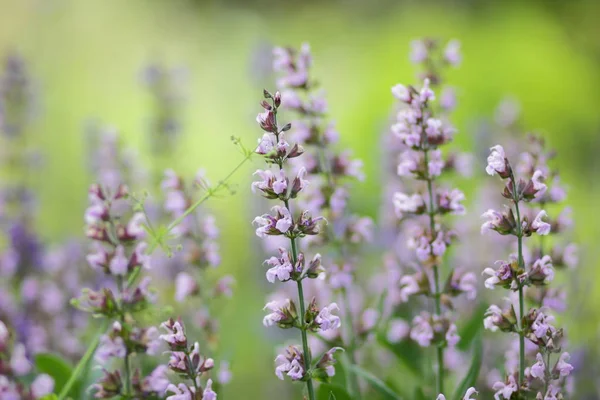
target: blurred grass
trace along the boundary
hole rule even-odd
[[[238,135],[251,145],[259,133],[253,122],[263,85],[272,86],[261,69],[260,51],[272,44],[312,43],[316,74],[329,95],[331,116],[337,120],[344,145],[352,147],[365,164],[368,180],[356,190],[353,205],[376,217],[379,199],[380,134],[384,132],[392,100],[388,88],[395,83],[413,81],[414,72],[407,59],[409,40],[422,36],[456,37],[463,42],[464,64],[448,77],[460,91],[460,104],[455,120],[460,132],[456,143],[464,149],[491,144],[477,142],[474,131],[478,119],[492,116],[495,105],[508,93],[521,101],[527,128],[541,128],[550,143],[560,151],[558,160],[564,180],[571,186],[570,198],[577,226],[576,235],[583,248],[582,265],[573,278],[579,286],[571,298],[578,310],[569,316],[571,338],[581,343],[598,337],[600,295],[590,286],[598,277],[598,222],[593,212],[600,193],[597,182],[600,121],[599,29],[589,17],[600,8],[596,2],[573,2],[571,7],[548,8],[544,2],[514,2],[466,8],[467,3],[381,3],[381,8],[358,2],[267,5],[259,6],[210,2],[130,0],[0,1],[0,52],[16,48],[24,54],[40,84],[42,114],[32,127],[48,159],[37,179],[41,199],[40,228],[49,242],[82,233],[82,216],[90,177],[85,168],[83,124],[91,117],[119,128],[127,145],[139,150],[145,163],[150,165],[144,135],[150,102],[137,77],[145,62],[158,59],[189,68],[188,100],[183,114],[186,134],[173,157],[172,168],[191,173],[199,167],[205,167],[213,181],[225,174],[240,159],[228,137]],[[234,274],[238,283],[235,297],[223,316],[223,341],[233,359],[234,382],[226,389],[224,398],[260,398],[290,389],[272,377],[272,345],[262,338],[267,334],[260,323],[265,288],[257,261],[250,251],[254,243],[248,192],[249,176],[254,167],[249,166],[233,180],[239,183],[239,195],[214,200],[210,206],[218,211],[223,237],[223,270]],[[467,191],[473,193],[475,180]]]

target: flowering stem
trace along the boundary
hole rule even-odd
[[[302,281],[300,278],[297,282],[297,287],[299,299],[301,326],[300,330],[301,330],[302,341],[304,357],[304,368],[307,373],[311,367],[311,358],[306,329],[305,314],[305,305]],[[292,237],[290,239],[292,254],[292,265],[296,265],[298,254],[296,242],[296,238]],[[312,379],[310,378],[306,381],[309,398],[309,400],[316,400]],[[289,205],[289,201],[285,199],[284,203],[286,208],[291,212]]]
[[[64,400],[93,355],[99,343],[101,335],[108,329],[109,324],[107,322],[102,325],[88,347],[84,356],[80,359],[64,387],[59,395],[58,400]],[[244,157],[218,184],[195,203],[181,216],[168,225],[166,235],[182,222],[185,217],[191,213],[198,207],[206,201],[215,195],[217,191],[226,185],[231,178],[245,163],[251,159],[253,152],[245,151]],[[140,272],[141,267],[137,267],[130,275],[127,284],[128,287],[132,286]],[[158,245],[158,239],[149,244],[147,255],[151,255]]]
[[[519,331],[519,389],[524,382],[525,358],[525,340],[523,327],[524,309],[524,300],[523,287],[518,277],[517,278],[517,282],[519,297],[519,321],[518,325]],[[517,220],[518,257],[519,268],[524,270],[525,268],[523,257],[522,242],[523,236],[521,222],[517,187],[514,176],[511,171],[511,177],[513,188],[515,209]]]
[[[437,393],[444,393],[444,347],[440,344],[438,344],[437,351],[437,356],[438,372],[436,382]],[[435,230],[433,187],[432,178],[427,174],[427,186],[429,202],[429,210],[430,228],[432,237],[431,241],[435,240],[434,234]],[[432,268],[433,269],[434,285],[434,294],[433,292],[435,311],[436,315],[441,316],[441,301],[439,279],[439,272],[437,264],[434,264]],[[429,157],[428,150],[424,150],[424,161],[426,168],[428,168],[429,162]]]
[[[125,392],[123,395],[128,399],[130,392],[130,372],[129,357],[130,353],[129,348],[126,344],[125,348],[124,367],[125,388]],[[119,309],[119,315],[121,324],[125,326],[125,312],[122,303]],[[122,296],[124,290],[123,279],[120,275],[117,278],[117,283],[118,289]]]

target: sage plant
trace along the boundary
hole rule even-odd
[[[301,168],[293,177],[287,169],[289,160],[301,156],[305,150],[297,143],[292,146],[286,141],[285,132],[291,128],[291,123],[280,127],[277,120],[278,111],[282,103],[282,95],[278,92],[272,94],[265,90],[261,105],[265,111],[258,115],[257,121],[264,133],[255,152],[263,156],[268,168],[259,170],[255,173],[261,179],[252,184],[253,190],[260,192],[264,197],[278,203],[272,209],[273,214],[265,214],[255,218],[253,222],[257,225],[256,236],[263,238],[270,236],[285,236],[289,241],[289,248],[280,248],[278,254],[264,261],[270,267],[266,273],[266,277],[269,282],[294,282],[297,289],[298,305],[291,299],[270,302],[264,307],[271,312],[263,319],[264,326],[276,325],[283,329],[295,328],[301,331],[302,347],[290,346],[284,353],[277,356],[275,372],[278,378],[283,379],[285,374],[293,381],[305,381],[309,400],[315,400],[314,379],[327,380],[334,375],[334,353],[340,348],[334,347],[328,350],[315,364],[309,347],[308,336],[309,331],[322,331],[339,328],[341,319],[332,313],[338,308],[335,302],[320,309],[314,300],[307,304],[304,294],[303,280],[317,278],[323,271],[320,254],[316,254],[310,259],[298,250],[298,241],[307,236],[318,235],[323,217],[312,217],[309,211],[292,209],[293,200],[297,198],[307,186],[306,168]]]
[[[453,231],[443,223],[442,216],[449,214],[465,214],[465,208],[462,203],[465,197],[461,190],[444,188],[439,181],[445,164],[440,147],[451,141],[455,131],[448,121],[436,118],[432,104],[436,97],[430,86],[430,80],[426,78],[421,88],[398,84],[392,88],[392,94],[406,106],[398,112],[397,122],[391,129],[407,148],[400,156],[397,172],[399,176],[416,179],[419,183],[414,194],[400,192],[394,193],[394,204],[397,216],[412,215],[419,216],[413,232],[408,238],[408,247],[414,251],[419,264],[418,270],[413,275],[404,275],[400,281],[402,297],[407,298],[413,295],[424,295],[430,298],[434,305],[432,314],[424,311],[413,319],[410,337],[422,347],[435,346],[437,359],[436,384],[437,393],[444,393],[444,348],[455,346],[459,340],[457,329],[449,312],[452,308],[452,298],[465,293],[472,298],[475,292],[474,275],[452,269],[445,279],[441,274],[442,259],[455,237]]]
[[[219,324],[215,308],[216,301],[221,298],[228,298],[232,296],[232,287],[236,280],[230,275],[224,275],[215,280],[208,274],[208,269],[217,268],[221,262],[218,240],[219,234],[215,216],[199,207],[193,212],[187,213],[198,194],[211,189],[203,169],[198,171],[191,184],[172,170],[166,170],[161,185],[165,199],[163,207],[167,216],[172,220],[182,220],[171,232],[176,238],[179,249],[171,254],[169,260],[163,260],[168,273],[176,273],[175,282],[175,300],[179,303],[187,303],[198,299],[198,306],[193,308],[189,318],[195,321],[201,331],[200,340],[208,345],[210,351],[215,355],[219,349]],[[227,384],[232,378],[227,361],[221,361],[217,382],[222,385]]]
[[[340,135],[333,121],[327,119],[327,103],[324,90],[319,88],[311,73],[312,57],[309,45],[305,43],[299,49],[275,47],[273,67],[279,73],[278,84],[282,98],[282,109],[289,111],[296,117],[287,136],[304,145],[304,157],[291,160],[292,164],[299,159],[300,168],[305,164],[310,185],[306,187],[303,197],[298,200],[303,208],[309,209],[312,213],[324,216],[328,220],[327,228],[306,245],[319,250],[322,254],[322,262],[329,266],[326,283],[338,294],[342,305],[346,328],[343,339],[340,331],[328,331],[325,338],[331,342],[340,340],[353,363],[357,363],[355,351],[359,345],[358,341],[367,337],[370,330],[364,330],[359,318],[354,317],[350,304],[349,292],[356,293],[362,289],[355,283],[355,272],[359,245],[373,240],[373,221],[368,217],[351,214],[347,206],[351,181],[364,179],[361,160],[351,158],[350,150],[337,150]],[[352,383],[356,383],[356,379],[348,378]],[[360,389],[354,387],[355,393]]]
[[[86,258],[92,268],[106,277],[106,285],[98,290],[84,289],[79,299],[73,300],[73,304],[94,315],[105,318],[110,324],[108,332],[102,336],[95,356],[97,361],[103,366],[104,375],[100,381],[93,386],[96,398],[110,398],[118,396],[125,399],[142,398],[148,395],[146,391],[153,392],[152,386],[147,389],[139,386],[141,372],[133,367],[133,355],[138,354],[156,355],[160,347],[157,327],[143,327],[135,320],[135,315],[146,309],[154,300],[154,295],[149,287],[150,277],[144,277],[138,282],[135,278],[141,269],[148,269],[150,265],[150,257],[145,254],[147,245],[143,240],[145,235],[143,214],[130,212],[126,199],[128,192],[126,185],[120,185],[113,190],[96,185],[92,185],[89,191],[90,204],[85,214],[86,234],[93,242],[93,251]],[[118,361],[121,365],[116,370],[109,370],[111,364]]]
[[[516,238],[518,252],[507,260],[496,261],[497,269],[486,268],[483,273],[489,276],[485,282],[485,286],[490,289],[501,287],[518,295],[518,315],[511,301],[504,309],[494,304],[487,310],[484,325],[488,330],[516,333],[519,339],[519,361],[516,371],[506,371],[506,380],[494,383],[495,399],[525,399],[529,398],[544,399],[561,399],[565,379],[570,373],[573,367],[569,364],[569,353],[562,352],[561,343],[564,330],[554,327],[554,318],[547,307],[531,308],[526,311],[526,291],[532,287],[543,287],[552,282],[555,273],[550,255],[539,254],[526,262],[524,251],[524,239],[533,235],[546,236],[553,228],[546,220],[548,216],[545,210],[539,210],[536,215],[529,213],[524,204],[541,200],[547,191],[546,178],[542,170],[537,169],[532,172],[529,168],[523,169],[524,176],[517,178],[515,172],[501,145],[492,146],[487,162],[486,172],[490,175],[498,175],[506,182],[502,195],[511,202],[502,212],[491,209],[482,215],[488,220],[481,226],[481,232],[494,231],[501,235],[510,235]],[[538,348],[535,364],[527,368],[526,351],[526,340]],[[551,355],[561,353],[553,361]]]

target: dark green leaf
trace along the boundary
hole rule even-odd
[[[423,368],[422,364],[423,356],[423,351],[414,341],[408,340],[404,340],[398,343],[390,343],[384,335],[380,334],[378,338],[379,343],[384,347],[390,350],[398,359],[401,362],[417,377],[421,378],[423,375]]]
[[[470,319],[465,323],[461,324],[461,328],[459,332],[460,340],[457,346],[458,350],[465,351],[470,347],[471,343],[478,334],[483,328],[483,323],[484,315],[489,305],[485,303],[479,306],[473,313]]]
[[[334,384],[321,384],[317,391],[317,400],[352,400],[351,396],[348,393],[344,387]]]
[[[415,390],[415,392],[414,399],[417,400],[427,400],[427,399],[422,388],[421,387],[417,387]]]
[[[376,376],[356,365],[352,365],[352,371],[358,376],[362,378],[368,382],[375,390],[384,396],[384,398],[392,400],[400,400],[401,398],[398,394],[393,391],[388,385]]]
[[[50,375],[54,380],[55,385],[54,388],[54,392],[60,392],[72,373],[72,367],[68,362],[57,355],[48,353],[40,353],[35,356],[35,365],[39,373],[44,373]],[[72,393],[78,393],[75,389]]]
[[[483,354],[483,347],[481,335],[477,335],[473,342],[473,356],[472,362],[468,371],[466,375],[457,387],[456,391],[453,397],[454,400],[461,400],[465,393],[470,387],[474,386],[478,378],[481,366]]]

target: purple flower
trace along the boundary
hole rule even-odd
[[[518,386],[514,376],[513,375],[509,375],[506,382],[498,382],[494,383],[492,388],[496,391],[494,397],[496,400],[500,400],[501,397],[507,400],[511,399],[513,393],[516,393],[518,390]]]
[[[505,176],[508,170],[508,164],[504,150],[502,146],[496,145],[490,149],[491,152],[487,159],[487,163],[486,172],[492,176],[498,173],[501,177]]]
[[[24,345],[18,342],[13,348],[12,355],[10,361],[10,367],[13,373],[17,376],[22,376],[28,374],[32,368],[31,364],[27,358],[26,353],[26,349]]]
[[[320,331],[326,331],[331,329],[335,329],[339,328],[341,324],[340,319],[338,316],[332,314],[333,311],[339,311],[339,306],[335,303],[331,303],[331,304],[323,308],[315,318],[315,324],[316,322],[319,326]]]
[[[545,380],[545,369],[546,367],[543,358],[542,354],[538,352],[536,356],[536,361],[537,361],[530,369],[530,375],[535,378],[542,379],[540,380]]]
[[[114,254],[109,264],[109,269],[112,274],[118,276],[124,276],[127,274],[128,270],[129,261],[125,255],[125,251],[123,246],[119,245],[116,249]]]
[[[185,272],[180,272],[177,276],[175,282],[175,300],[180,303],[184,301],[189,296],[197,293],[199,289],[198,285],[195,279],[189,274]]]
[[[288,299],[282,301],[272,301],[267,303],[263,309],[272,311],[263,318],[263,325],[267,327],[271,326],[275,324],[280,324],[285,322],[290,319],[290,312],[289,312],[292,302]]]
[[[387,333],[387,340],[391,343],[397,343],[404,339],[409,335],[410,329],[410,325],[405,321],[401,319],[395,319],[390,321]]]
[[[394,193],[393,202],[396,214],[400,219],[404,213],[417,213],[425,211],[425,204],[423,199],[420,194],[407,195],[400,192]]]
[[[410,54],[410,61],[415,64],[424,62],[428,57],[428,51],[427,46],[423,40],[413,40],[410,44],[411,49]]]
[[[431,317],[428,313],[424,312],[417,316],[413,320],[410,335],[411,339],[415,341],[422,347],[428,347],[431,343],[434,337],[434,333],[433,328],[430,322]]]
[[[274,283],[276,279],[282,282],[290,279],[294,268],[291,262],[289,253],[285,248],[279,248],[280,257],[273,256],[264,262],[271,267],[266,273],[266,277],[269,282]]]
[[[568,363],[570,357],[569,353],[565,352],[563,353],[562,353],[554,368],[554,372],[560,376],[565,377],[569,375],[573,369],[572,365]]]
[[[202,400],[217,400],[217,395],[212,389],[212,380],[208,378],[205,388],[204,388]]]
[[[149,391],[157,393],[161,395],[165,392],[170,383],[170,382],[166,374],[169,368],[165,365],[159,365],[145,378],[143,384],[145,388]]]
[[[53,392],[55,383],[53,378],[46,374],[39,374],[31,384],[31,393],[34,399],[40,399],[45,396]]]
[[[454,66],[458,66],[461,62],[462,58],[460,51],[460,42],[457,40],[450,40],[444,50],[444,57],[446,61],[450,64]]]
[[[173,319],[169,319],[169,320],[162,323],[161,327],[165,329],[167,333],[159,336],[159,339],[163,340],[169,344],[171,348],[179,348],[187,346],[187,339],[183,325],[178,321],[174,321]]]
[[[275,360],[276,365],[275,372],[276,376],[281,380],[284,380],[284,373],[293,380],[301,380],[304,376],[305,373],[303,365],[303,358],[300,351],[294,346],[289,346],[284,354],[279,354]]]
[[[537,215],[534,220],[531,224],[531,228],[538,234],[542,236],[547,234],[550,233],[551,227],[551,225],[543,221],[542,218],[547,217],[547,215],[546,211],[542,210],[537,214]]]
[[[169,392],[174,394],[167,396],[166,400],[194,400],[195,396],[195,389],[189,387],[183,383],[179,383],[176,387],[173,383],[168,385],[165,392],[169,393]]]

